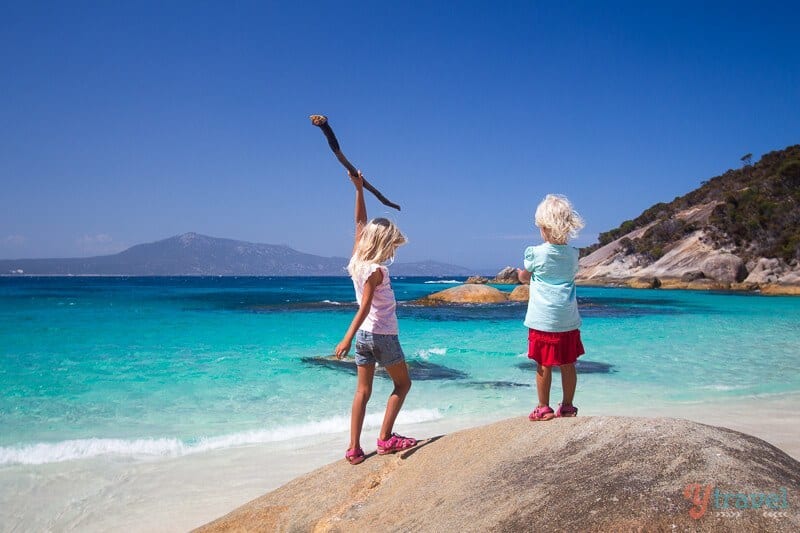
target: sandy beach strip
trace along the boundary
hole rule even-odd
[[[188,530],[206,523],[265,493],[275,489],[292,479],[342,457],[348,434],[344,427],[342,432],[302,441],[290,441],[222,450],[176,458],[137,462],[108,458],[73,461],[36,466],[8,466],[0,468],[0,522],[2,531],[54,530],[104,531],[112,530],[177,532]],[[685,418],[707,424],[726,427],[756,436],[780,448],[800,461],[800,393],[741,398],[735,402],[711,402],[616,408],[612,411],[587,405],[581,406],[581,416],[614,415]],[[420,438],[427,438],[498,420],[494,418],[463,420],[445,419],[397,429]],[[363,442],[368,452],[377,435],[377,430],[365,431]],[[508,413],[509,418],[522,413]]]

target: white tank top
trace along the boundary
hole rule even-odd
[[[376,270],[381,269],[383,276],[382,282],[376,287],[369,313],[359,329],[378,334],[398,334],[399,330],[396,314],[396,302],[393,290],[390,283],[388,268],[374,263],[365,271],[360,279],[352,278],[357,299],[360,306],[362,298],[364,283]]]

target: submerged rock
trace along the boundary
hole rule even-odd
[[[800,463],[767,442],[738,432],[684,420],[580,416],[534,423],[520,417],[423,441],[415,448],[397,455],[368,455],[367,460],[356,468],[342,459],[299,478],[198,529],[204,532],[233,531],[744,531],[800,531],[800,514],[797,510]]]
[[[609,373],[614,371],[612,364],[601,362],[590,361],[582,359],[578,359],[575,364],[576,372],[585,374],[592,373]],[[518,368],[526,370],[530,369],[535,370],[537,365],[535,361],[528,359],[516,365]],[[553,367],[553,371],[559,371],[559,367]]]
[[[489,381],[474,381],[466,382],[465,385],[485,389],[493,389],[516,388],[528,388],[532,386],[531,383],[525,383],[497,380],[493,380]]]
[[[419,381],[436,380],[450,380],[467,378],[468,374],[456,369],[451,368],[426,361],[412,359],[406,361],[411,379]],[[301,359],[304,363],[317,366],[321,366],[335,370],[346,372],[355,375],[358,373],[354,358],[347,358],[340,360],[333,356],[321,356],[319,357],[305,357]],[[376,365],[376,376],[389,378],[388,374],[382,366]]]

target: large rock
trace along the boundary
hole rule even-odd
[[[763,283],[774,283],[782,276],[786,269],[784,263],[780,260],[776,258],[760,258],[747,265],[750,272],[744,282]]]
[[[385,456],[369,455],[365,463],[354,467],[341,460],[295,480],[203,527],[198,531],[564,531],[800,531],[800,514],[797,510],[800,481],[800,463],[768,443],[742,433],[683,420],[606,417],[579,417],[534,423],[517,418],[432,439],[403,454]]]
[[[782,260],[777,258],[760,258],[747,264],[749,274],[744,282],[780,287],[782,285],[786,286],[786,293],[795,294],[800,293],[800,290],[791,291],[792,288],[796,289],[800,289],[800,263],[796,260],[789,264]]]
[[[577,279],[585,284],[594,280],[600,281],[615,280],[631,286],[641,286],[641,283],[627,283],[631,280],[652,278],[681,280],[685,276],[698,278],[701,273],[703,277],[715,281],[719,284],[728,284],[743,281],[747,276],[747,270],[742,259],[725,250],[720,250],[714,247],[710,238],[704,231],[695,231],[673,244],[667,252],[655,262],[649,263],[636,254],[627,255],[622,251],[621,238],[580,259],[580,267]],[[640,237],[649,226],[630,233],[626,237],[630,239]]]
[[[493,287],[484,285],[464,284],[441,291],[430,295],[418,301],[423,304],[452,303],[498,303],[507,301],[508,297],[507,294]]]
[[[705,260],[702,265],[701,270],[706,277],[722,282],[732,283],[737,282],[742,282],[748,275],[744,261],[736,255],[728,253],[718,253]]]
[[[529,301],[530,287],[527,283],[526,285],[520,285],[517,287],[510,293],[509,298],[510,301],[526,302]]]
[[[489,279],[489,278],[481,276],[471,276],[464,282],[467,284],[519,284],[519,281],[516,268],[509,266],[507,266],[497,273],[494,278]]]
[[[518,278],[517,269],[511,266],[507,266],[500,271],[490,283],[501,284],[518,284],[520,283]]]

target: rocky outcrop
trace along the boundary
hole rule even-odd
[[[800,294],[800,145],[793,145],[763,154],[760,160],[703,181],[698,188],[668,202],[657,203],[641,212],[636,218],[622,222],[618,227],[598,234],[598,243],[584,248],[577,282],[586,285],[613,285],[651,287],[658,281],[661,288],[715,289],[759,291],[772,294]]]
[[[511,266],[507,266],[500,271],[490,283],[499,284],[518,284],[520,283],[518,278],[517,269]]]
[[[800,265],[790,265],[779,259],[775,258],[769,259],[765,258],[761,258],[756,261],[749,262],[746,269],[749,273],[744,280],[745,283],[772,284],[779,283],[800,285]]]
[[[580,260],[580,267],[576,280],[580,285],[622,285],[637,288],[674,288],[704,290],[758,290],[775,293],[792,294],[793,289],[800,289],[800,265],[789,265],[778,259],[761,259],[745,264],[744,260],[725,249],[715,248],[707,234],[700,229],[671,245],[670,249],[655,262],[649,262],[641,256],[629,253],[624,244],[626,239],[631,240],[640,237],[650,227],[645,227],[634,231],[596,250]]]
[[[800,515],[797,511],[800,481],[800,463],[764,441],[741,433],[684,420],[610,417],[579,417],[536,423],[520,417],[431,439],[402,454],[383,456],[370,454],[365,462],[355,467],[341,460],[303,476],[198,529],[203,532],[238,531],[738,531],[800,531]]]
[[[466,284],[454,287],[430,295],[417,301],[423,305],[434,305],[444,303],[499,303],[507,301],[508,297],[507,293],[486,285]]]
[[[507,266],[500,271],[495,277],[490,279],[482,276],[471,276],[464,282],[468,284],[519,284],[519,281],[516,268],[509,266]]]

